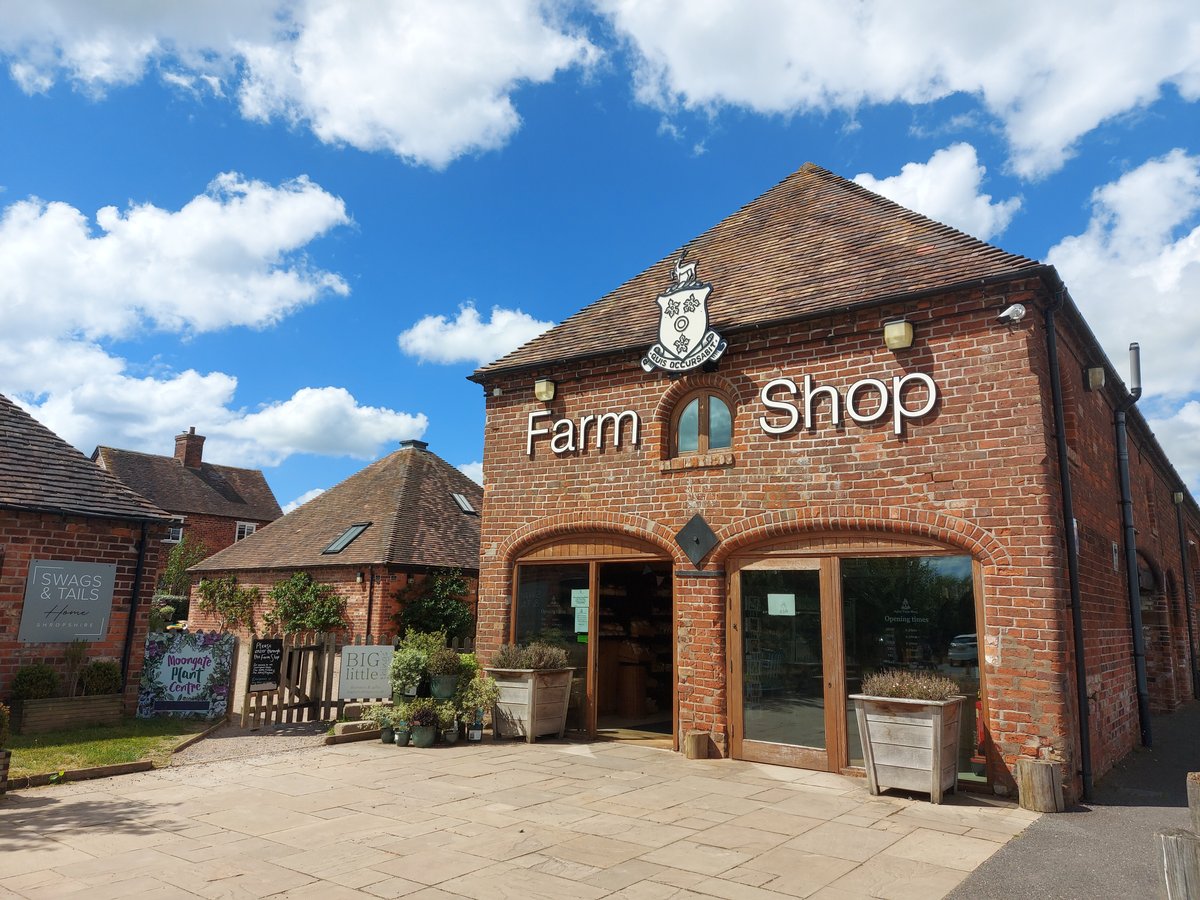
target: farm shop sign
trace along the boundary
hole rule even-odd
[[[577,422],[568,418],[561,418],[551,423],[538,423],[543,419],[549,419],[553,413],[546,410],[537,410],[529,413],[527,424],[527,455],[533,457],[536,439],[549,440],[550,449],[557,455],[586,449],[590,446],[599,451],[604,449],[607,436],[614,448],[620,448],[623,434],[628,433],[631,444],[636,446],[640,439],[640,418],[634,410],[584,415]]]
[[[110,618],[117,565],[111,564],[47,560],[33,560],[30,564],[18,636],[18,641],[40,643],[102,640],[105,636]]]
[[[937,387],[932,378],[920,372],[891,378],[890,382],[874,378],[861,379],[848,387],[844,395],[831,385],[815,385],[811,375],[804,375],[799,384],[791,378],[777,378],[767,383],[760,392],[760,401],[772,412],[758,418],[761,429],[768,434],[779,435],[794,431],[802,421],[808,430],[816,427],[819,407],[827,405],[829,421],[835,427],[840,426],[843,407],[850,419],[863,425],[878,421],[890,412],[894,434],[902,435],[906,420],[918,418],[930,412],[937,401]],[[912,403],[908,390],[917,385],[925,390],[917,392],[921,398]]]

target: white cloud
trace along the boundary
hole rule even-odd
[[[864,187],[915,211],[986,241],[1002,233],[1022,203],[1019,197],[993,203],[991,195],[980,192],[986,168],[978,163],[975,149],[970,144],[959,143],[934,153],[927,163],[910,162],[903,166],[899,175],[879,179],[868,173],[858,174],[853,180]]]
[[[307,491],[286,504],[282,506],[282,512],[286,515],[325,492],[326,488],[315,488]]]
[[[474,362],[481,365],[501,357],[549,329],[555,323],[538,320],[518,309],[512,310],[494,306],[489,321],[483,321],[474,305],[468,302],[460,307],[457,317],[450,321],[440,315],[427,315],[399,335],[398,342],[401,350],[423,362],[446,363]]]
[[[90,0],[45,0],[23,4],[0,0],[0,58],[7,58],[10,74],[27,94],[47,91],[60,77],[97,96],[112,87],[136,83],[154,66],[170,85],[195,93],[202,82],[217,97],[236,93],[244,117],[262,122],[275,118],[306,125],[324,142],[392,153],[414,162],[441,168],[460,155],[501,147],[521,124],[511,96],[523,85],[548,82],[567,67],[590,65],[600,53],[585,37],[561,22],[553,6],[540,0],[357,0],[352,4],[331,0],[218,0],[214,2],[133,4]]]
[[[65,203],[21,199],[0,211],[0,391],[22,403],[50,428],[86,452],[98,443],[162,453],[181,428],[194,424],[202,428],[216,457],[229,464],[268,465],[300,452],[370,457],[387,443],[422,435],[427,425],[425,416],[361,406],[341,388],[303,388],[288,399],[248,413],[234,405],[237,378],[221,372],[174,371],[134,374],[125,360],[108,352],[106,342],[134,337],[150,329],[182,333],[272,324],[299,306],[349,291],[340,276],[311,267],[302,252],[305,245],[348,220],[343,203],[303,177],[276,187],[226,174],[176,212],[144,204],[120,212],[111,206],[97,212],[98,234],[80,211]]]
[[[346,283],[337,275],[310,267],[299,250],[316,238],[348,220],[343,202],[302,176],[277,187],[226,172],[176,212],[148,204],[132,205],[123,212],[111,205],[96,212],[97,234],[84,214],[68,204],[31,198],[8,205],[0,215],[0,334],[25,338],[77,332],[90,339],[126,337],[143,328],[207,331],[234,325],[265,326],[326,294],[348,295]]]
[[[457,468],[465,475],[472,480],[481,485],[484,483],[483,478],[483,469],[482,462],[478,461],[461,464]]]
[[[685,10],[666,0],[594,0],[636,53],[636,97],[667,112],[677,108],[711,111],[729,105],[769,114],[838,110],[851,114],[862,105],[894,103],[926,104],[960,92],[974,95],[1002,124],[1011,146],[1015,171],[1026,177],[1042,176],[1062,166],[1076,140],[1107,119],[1154,102],[1163,86],[1173,84],[1187,100],[1200,99],[1200,12],[1191,0],[1165,0],[1152,4],[1121,0],[1082,4],[1070,0],[966,5],[935,0],[901,3],[878,0],[840,4],[806,0],[764,0],[751,4],[711,0],[691,0]]]
[[[1050,249],[1046,260],[1056,266],[1108,354],[1119,369],[1126,370],[1128,343],[1137,340],[1143,351],[1143,381],[1148,396],[1163,395],[1178,397],[1200,390],[1200,367],[1196,363],[1196,343],[1200,330],[1200,246],[1200,158],[1178,149],[1148,162],[1093,192],[1091,221],[1083,234],[1066,238]]]
[[[1200,158],[1178,149],[1144,164],[1094,191],[1091,221],[1083,234],[1066,238],[1050,250],[1046,260],[1056,266],[1110,359],[1128,377],[1128,343],[1138,341],[1142,351],[1143,404],[1151,418],[1151,425],[1183,476],[1195,487],[1200,476],[1200,368],[1197,364],[1196,347],[1200,326],[1200,226]]]

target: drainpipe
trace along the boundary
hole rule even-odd
[[[373,595],[375,583],[375,574],[372,566],[368,566],[368,593],[367,604],[366,627],[366,635],[365,640],[367,644],[370,644],[373,610]]]
[[[1140,348],[1135,341],[1130,346],[1130,395],[1118,408],[1115,415],[1115,425],[1126,563],[1126,570],[1139,720],[1142,746],[1152,748],[1152,739],[1145,655],[1145,646],[1141,610],[1136,539],[1130,481],[1127,436],[1126,413],[1138,400],[1142,392],[1140,376]]]
[[[1193,590],[1189,570],[1190,566],[1183,515],[1184,492],[1181,490],[1174,493],[1173,498],[1176,509],[1177,528],[1180,552],[1188,641],[1188,652],[1192,677],[1193,699],[1200,699],[1200,669],[1197,665],[1194,638],[1194,628],[1192,606]]]
[[[148,532],[148,522],[142,520],[137,560],[130,601],[130,606],[122,657],[121,674],[123,693],[127,684],[128,672],[131,656],[136,624],[136,615],[138,610],[140,587],[143,575]]]
[[[1073,506],[1073,496],[1065,426],[1065,416],[1057,348],[1055,314],[1064,301],[1064,289],[1059,288],[1045,312],[1050,378],[1060,479],[1069,586],[1071,602],[1075,673],[1080,741],[1082,796],[1084,802],[1092,801],[1093,779],[1090,737],[1090,703],[1087,691],[1087,679],[1078,551]]]

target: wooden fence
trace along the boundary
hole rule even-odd
[[[258,635],[259,639],[272,638],[281,640],[283,645],[279,682],[274,689],[259,691],[244,690],[241,707],[241,726],[256,729],[265,724],[271,725],[338,720],[346,703],[387,699],[391,697],[338,698],[338,671],[341,648],[345,646],[363,646],[368,643],[362,635],[349,639],[344,635],[331,633],[293,633],[288,634]],[[460,652],[473,652],[474,640],[454,638],[448,644]],[[246,642],[240,651],[249,654],[251,642]],[[397,637],[391,642],[395,647],[400,642]]]

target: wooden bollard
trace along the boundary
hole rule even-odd
[[[690,760],[701,759],[706,759],[708,755],[709,733],[702,731],[690,731],[685,733],[684,742],[685,757]]]
[[[1157,837],[1161,850],[1160,857],[1162,862],[1167,900],[1192,900],[1200,896],[1200,837],[1189,829],[1173,828],[1157,831]]]
[[[1019,803],[1022,808],[1039,812],[1064,812],[1065,806],[1062,783],[1058,775],[1059,764],[1051,760],[1029,759],[1019,759],[1016,766],[1016,775]]]

